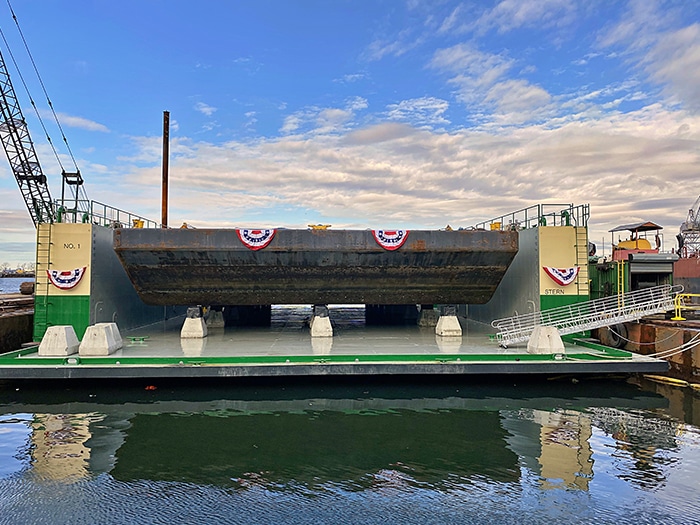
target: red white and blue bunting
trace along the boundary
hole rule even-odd
[[[84,274],[87,267],[83,267],[68,271],[47,270],[47,274],[50,282],[59,289],[66,290],[71,289],[78,285]]]
[[[239,238],[246,247],[252,250],[259,250],[264,248],[270,244],[276,232],[276,229],[238,229],[237,232]]]
[[[396,250],[404,244],[409,234],[409,230],[372,230],[375,241],[383,248],[391,251]]]
[[[563,268],[556,268],[544,266],[543,268],[545,272],[553,281],[559,285],[564,286],[568,285],[574,282],[579,272],[579,267]]]

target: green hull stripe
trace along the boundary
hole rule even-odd
[[[69,295],[50,295],[48,296],[35,296],[35,308],[37,312],[45,311],[47,315],[35,315],[34,334],[34,340],[39,341],[42,339],[48,326],[71,325],[74,329],[79,340],[82,338],[89,324],[90,318],[90,295],[73,296]],[[47,322],[41,322],[44,318]]]
[[[587,295],[540,295],[540,310],[546,310],[558,307],[570,305],[590,300]]]
[[[75,355],[64,357],[36,357],[36,348],[25,349],[0,356],[0,366],[16,365],[23,366],[55,366],[59,365],[74,366],[131,366],[135,365],[186,366],[254,365],[305,364],[419,363],[432,363],[437,365],[449,363],[502,362],[523,363],[523,362],[572,361],[627,360],[632,359],[632,353],[596,345],[591,351],[568,352],[565,356],[545,354],[464,354],[447,356],[430,354],[417,355],[413,354],[383,355],[342,355],[322,357],[293,355],[285,356],[244,356],[188,358],[184,357],[82,357]],[[590,345],[577,341],[576,344],[585,347]]]

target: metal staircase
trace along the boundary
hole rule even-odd
[[[555,326],[561,335],[569,334],[635,320],[653,314],[666,312],[674,309],[674,296],[683,290],[682,286],[661,285],[614,296],[559,307],[492,321],[492,326],[497,329],[496,338],[502,347],[528,340],[536,326]]]

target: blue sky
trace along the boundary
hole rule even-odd
[[[171,111],[169,224],[202,227],[302,227],[318,223],[348,228],[433,228],[466,226],[537,203],[591,203],[591,239],[600,245],[612,226],[650,219],[664,226],[666,248],[676,245],[673,238],[700,191],[700,3],[693,1],[526,0],[484,1],[254,1],[44,1],[10,0],[82,175],[89,198],[159,220],[163,110]],[[6,159],[0,165],[0,262],[15,264],[34,260],[34,229]],[[54,198],[60,195],[60,169],[11,63],[10,71]],[[7,4],[0,5],[0,25],[43,117],[49,107],[29,64]],[[46,117],[46,127],[63,160],[67,154],[56,126]]]

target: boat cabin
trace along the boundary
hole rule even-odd
[[[650,221],[618,226],[609,231],[612,232],[613,260],[628,260],[631,254],[658,254],[661,248],[662,242],[660,231],[662,227]],[[622,240],[620,232],[629,232],[626,239]],[[615,240],[616,232],[618,235],[618,240],[616,244]],[[653,238],[649,232],[654,232]]]

